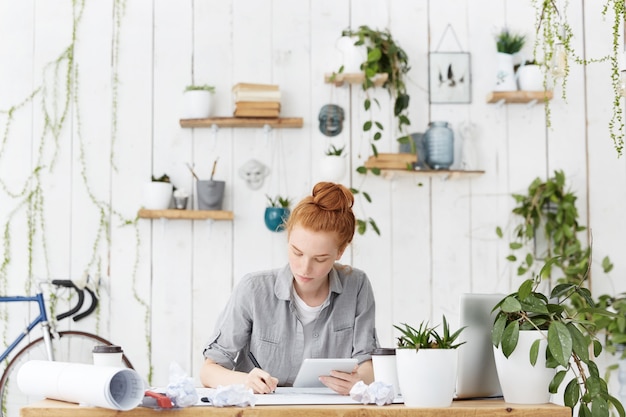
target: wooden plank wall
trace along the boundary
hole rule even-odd
[[[320,178],[319,161],[328,145],[346,146],[353,169],[368,157],[361,126],[367,119],[361,108],[364,95],[359,86],[337,87],[324,83],[324,74],[338,69],[342,58],[335,44],[343,29],[363,24],[389,29],[410,57],[409,81],[411,132],[424,132],[430,120],[446,120],[454,127],[458,152],[462,125],[472,126],[471,144],[484,175],[446,180],[436,176],[359,177],[351,168],[341,182],[368,190],[375,202],[356,205],[358,215],[374,217],[383,234],[357,236],[342,260],[368,272],[377,296],[377,327],[382,346],[394,345],[393,323],[439,322],[443,313],[454,323],[458,320],[458,296],[464,292],[507,292],[519,282],[507,260],[507,242],[495,237],[496,225],[511,231],[512,192],[522,192],[536,176],[544,178],[557,169],[564,170],[578,196],[582,221],[592,227],[596,263],[609,254],[617,266],[609,278],[595,273],[594,287],[603,292],[625,290],[622,237],[626,227],[624,216],[626,172],[623,159],[617,157],[608,135],[611,98],[608,66],[572,67],[565,101],[557,85],[552,103],[552,129],[546,129],[543,105],[489,105],[485,99],[495,81],[495,32],[505,25],[533,36],[534,13],[530,0],[278,0],[86,1],[78,30],[73,72],[77,78],[77,97],[70,97],[67,121],[55,140],[45,128],[43,108],[54,114],[65,101],[62,84],[56,100],[51,86],[55,76],[63,83],[64,67],[56,75],[49,65],[71,41],[73,11],[71,1],[0,0],[0,132],[5,130],[8,109],[24,100],[40,85],[48,88],[18,110],[0,149],[0,177],[8,190],[21,188],[37,161],[42,140],[45,230],[29,255],[25,209],[19,209],[11,227],[10,263],[3,274],[4,291],[18,293],[28,289],[26,277],[79,277],[85,270],[100,277],[101,306],[98,316],[81,323],[60,324],[96,332],[122,345],[140,372],[147,377],[152,364],[154,385],[167,384],[170,362],[175,361],[195,377],[202,361],[201,349],[233,287],[246,272],[280,266],[286,262],[286,234],[268,232],[262,221],[266,194],[286,194],[299,201]],[[182,91],[190,82],[215,84],[214,115],[229,115],[233,108],[230,87],[239,81],[277,83],[282,88],[282,116],[304,117],[303,129],[182,129],[179,125]],[[186,164],[193,164],[199,176],[207,179],[217,158],[216,178],[227,182],[224,208],[234,212],[235,221],[139,220],[135,226],[122,224],[136,216],[143,183],[166,172],[177,186],[193,192],[194,182]],[[428,53],[461,50],[471,53],[472,103],[459,105],[430,104],[428,92]],[[609,52],[610,26],[601,18],[601,4],[571,0],[568,17],[577,34],[573,45],[591,57]],[[383,152],[396,152],[398,133],[387,91],[374,92],[381,105],[375,116],[384,123],[386,133],[377,148]],[[318,130],[318,110],[328,102],[342,106],[346,112],[343,133],[330,139]],[[272,171],[261,190],[251,191],[239,176],[238,168],[253,157],[267,164]],[[8,219],[18,202],[4,191],[0,195],[0,219]],[[23,314],[10,312],[5,334],[21,326]],[[119,26],[114,18],[122,6],[124,11]],[[111,225],[98,237],[100,222]],[[532,40],[524,50],[531,54]]]

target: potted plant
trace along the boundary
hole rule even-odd
[[[497,60],[497,71],[496,76],[495,91],[513,91],[517,90],[517,86],[515,78],[514,67],[514,55],[521,50],[525,43],[525,35],[513,33],[507,28],[503,28],[496,36]]]
[[[152,180],[150,182],[144,183],[142,190],[142,207],[151,210],[159,210],[168,209],[172,200],[173,186],[168,175],[164,174],[159,178],[152,176]]]
[[[323,180],[337,182],[341,180],[344,177],[346,169],[346,160],[344,152],[345,146],[338,148],[334,145],[331,145],[325,152],[324,156],[320,162],[320,172]]]
[[[290,209],[291,199],[279,195],[272,197],[266,194],[268,205],[265,210],[264,219],[266,227],[271,231],[276,232],[280,232],[284,230],[284,225],[290,214]]]
[[[533,180],[524,194],[513,194],[516,204],[512,211],[515,216],[516,224],[512,232],[512,240],[509,246],[511,252],[507,257],[507,261],[518,262],[517,271],[518,276],[537,273],[536,259],[555,259],[546,273],[548,277],[559,283],[579,283],[586,279],[591,257],[591,246],[583,244],[579,238],[580,233],[586,231],[586,226],[579,224],[579,215],[576,205],[577,195],[567,187],[565,173],[561,170],[555,170],[553,176],[544,180],[538,177]],[[602,269],[607,274],[614,266],[607,255],[602,261]],[[575,296],[572,300],[573,307],[578,308],[586,307],[584,299]],[[504,236],[502,229],[498,226],[495,231],[500,238]]]
[[[496,314],[492,334],[497,370],[505,402],[549,402],[549,393],[555,394],[564,382],[563,403],[570,408],[578,407],[578,416],[608,416],[609,407],[613,406],[620,416],[624,416],[624,410],[619,400],[609,394],[606,381],[601,377],[594,359],[602,350],[602,345],[594,335],[593,324],[575,312],[571,314],[566,306],[568,299],[574,295],[587,299],[590,306],[589,310],[597,314],[610,317],[615,315],[604,309],[595,307],[590,292],[579,283],[563,283],[555,286],[548,297],[536,289],[557,258],[550,258],[545,264],[538,275],[523,282],[517,291],[503,298],[494,308]],[[513,359],[516,352],[515,358],[522,361],[510,374],[503,366]],[[529,369],[545,375],[536,378],[522,373]],[[526,395],[537,391],[543,399],[529,399]],[[515,379],[512,383],[507,380],[511,376]]]
[[[544,85],[544,65],[539,63],[533,59],[524,61],[522,65],[518,66],[515,71],[517,79],[519,90],[526,91],[543,91],[548,89]]]
[[[410,69],[407,55],[388,30],[377,30],[363,24],[356,29],[347,29],[342,32],[342,36],[354,38],[354,46],[366,46],[366,57],[360,67],[365,76],[362,86],[365,93],[363,108],[369,115],[369,119],[363,125],[363,132],[367,135],[371,151],[374,156],[378,156],[376,142],[382,138],[384,126],[380,121],[374,118],[372,104],[379,104],[377,100],[370,97],[370,90],[376,87],[375,80],[381,75],[386,75],[386,80],[382,86],[388,91],[393,100],[394,114],[400,134],[398,142],[413,145],[405,129],[411,124],[408,115],[409,96],[404,78]],[[357,232],[362,235],[370,228],[376,233],[381,235],[376,222],[370,217],[357,218]],[[356,168],[357,173],[365,175],[369,172],[375,175],[380,175],[380,169],[375,167],[368,168],[363,164]],[[356,198],[362,197],[368,202],[373,201],[368,193],[358,188],[350,188]],[[336,73],[341,73],[345,70],[342,65]],[[365,157],[364,162],[369,158]]]
[[[454,396],[456,381],[458,357],[456,349],[465,342],[458,343],[457,339],[464,328],[459,329],[452,333],[444,314],[441,333],[437,330],[437,326],[431,327],[424,321],[416,328],[404,323],[400,326],[393,326],[402,333],[397,339],[396,359],[397,365],[398,381],[405,405],[411,407],[447,407],[451,405]]]
[[[207,118],[211,115],[212,107],[212,95],[215,90],[215,86],[205,85],[188,85],[185,89],[183,95],[183,119],[198,119]]]

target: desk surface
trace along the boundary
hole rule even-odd
[[[124,412],[109,409],[93,407],[82,407],[75,404],[52,400],[44,400],[23,408],[20,413],[21,417],[148,417],[196,417],[217,416],[224,417],[228,416],[237,417],[303,417],[307,416],[360,417],[468,417],[478,416],[493,417],[571,417],[571,410],[567,407],[560,406],[553,404],[527,405],[507,404],[500,400],[480,400],[454,401],[452,407],[442,408],[412,408],[397,404],[384,406],[368,405],[324,405],[278,406],[232,407],[219,408],[211,407],[191,407],[174,410],[156,410],[140,407]]]

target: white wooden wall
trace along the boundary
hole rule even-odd
[[[611,100],[609,66],[572,67],[565,103],[557,86],[551,106],[553,129],[546,130],[543,106],[486,104],[485,96],[491,91],[495,70],[494,33],[505,25],[533,36],[534,13],[530,0],[276,0],[86,1],[76,36],[77,97],[70,100],[68,117],[56,140],[44,128],[42,97],[48,97],[47,108],[53,108],[53,72],[48,66],[70,42],[73,10],[70,0],[0,0],[0,131],[5,132],[8,110],[41,86],[49,86],[16,111],[8,133],[0,143],[0,218],[5,222],[17,207],[17,213],[10,224],[11,246],[0,245],[11,261],[0,273],[4,293],[24,293],[29,277],[78,277],[86,270],[101,277],[101,306],[98,317],[82,323],[59,323],[96,332],[121,345],[139,371],[147,377],[151,359],[154,385],[166,385],[170,362],[176,361],[195,377],[202,361],[201,350],[232,288],[245,272],[284,265],[286,261],[286,234],[268,232],[262,221],[266,194],[288,194],[297,201],[309,192],[319,177],[318,161],[329,144],[346,145],[354,168],[368,155],[360,129],[366,117],[361,110],[363,94],[358,86],[337,88],[323,82],[324,74],[337,70],[342,60],[334,44],[343,29],[363,24],[389,29],[410,57],[409,87],[411,131],[423,132],[430,120],[448,120],[456,129],[462,123],[474,123],[479,133],[474,143],[484,175],[447,181],[435,176],[367,177],[363,186],[375,201],[357,214],[375,218],[383,234],[358,236],[342,260],[368,272],[377,296],[377,327],[382,346],[394,346],[393,324],[429,320],[439,322],[443,313],[454,323],[458,318],[458,296],[463,292],[507,292],[519,282],[507,260],[507,242],[495,237],[495,227],[510,225],[513,192],[522,192],[536,176],[545,177],[562,168],[578,196],[582,222],[592,227],[595,262],[610,254],[617,267],[610,277],[594,274],[594,291],[625,291],[623,252],[626,171],[623,159],[618,159],[608,134]],[[215,115],[229,115],[232,110],[231,85],[241,82],[279,83],[283,95],[282,115],[305,118],[303,129],[182,129],[179,125],[182,89],[192,82],[216,85]],[[214,159],[219,158],[216,178],[227,181],[224,209],[234,211],[234,221],[138,220],[137,225],[122,226],[123,219],[134,219],[140,206],[141,183],[167,172],[176,186],[193,190],[194,183],[185,163],[193,163],[200,178],[208,178]],[[429,105],[427,54],[435,50],[448,24],[452,26],[464,50],[472,54],[472,104]],[[570,1],[569,19],[577,34],[587,33],[574,39],[575,47],[597,57],[610,51],[610,25],[600,17],[601,2]],[[45,165],[41,174],[45,219],[43,234],[39,227],[31,256],[28,251],[26,211],[10,193],[21,189],[37,163]],[[319,132],[317,119],[320,108],[327,103],[341,104],[348,116],[342,134],[330,140]],[[252,192],[238,176],[238,168],[252,157],[262,161],[273,169],[263,188]],[[378,149],[383,152],[396,152],[398,136],[387,91],[375,93],[382,105],[378,115],[387,132]],[[10,312],[7,334],[23,325],[24,314]],[[105,238],[97,238],[100,211],[94,201],[105,207]],[[359,187],[363,178],[351,170],[341,182]],[[448,33],[439,51],[459,49]],[[125,9],[119,28],[113,17],[122,5]],[[60,107],[65,99],[62,86],[56,102]],[[36,162],[42,142],[44,161]]]

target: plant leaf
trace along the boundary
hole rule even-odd
[[[568,366],[572,351],[573,345],[572,338],[567,328],[562,322],[555,321],[550,324],[548,331],[548,348],[555,359],[561,366],[566,367]]]
[[[519,337],[519,325],[518,321],[514,321],[509,323],[504,330],[502,337],[501,344],[502,351],[506,358],[508,358],[514,350],[517,345]]]

